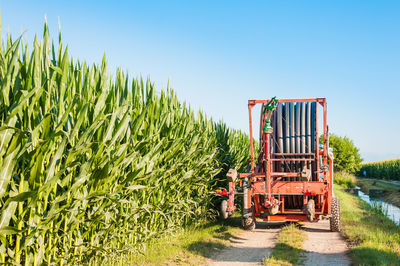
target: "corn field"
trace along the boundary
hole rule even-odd
[[[377,162],[362,164],[362,165],[358,175],[363,176],[364,171],[366,171],[366,177],[373,178],[381,179],[385,179],[400,180],[400,159],[395,159],[397,160],[389,160]]]
[[[201,113],[196,114],[184,104],[180,103],[174,91],[170,88],[157,92],[151,81],[130,77],[119,69],[114,76],[110,76],[105,58],[99,65],[89,65],[84,62],[74,61],[63,44],[60,33],[57,46],[50,39],[47,25],[45,25],[42,40],[35,39],[31,48],[20,38],[13,40],[9,34],[2,41],[0,51],[0,76],[1,96],[0,109],[0,262],[29,265],[50,264],[90,263],[102,258],[139,250],[142,244],[149,240],[174,231],[183,226],[203,222],[212,215],[210,208],[213,196],[210,192],[229,166],[245,172],[249,155],[249,139],[244,133],[227,128],[223,122],[215,122]]]

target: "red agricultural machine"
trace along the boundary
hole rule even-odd
[[[247,173],[239,173],[234,169],[230,169],[227,175],[229,183],[229,190],[219,190],[217,194],[226,195],[229,199],[221,201],[221,217],[226,218],[232,214],[236,208],[234,201],[236,195],[243,195],[243,225],[245,229],[250,230],[255,229],[257,216],[267,221],[305,221],[316,222],[320,219],[329,217],[331,231],[341,231],[340,214],[340,204],[339,199],[333,196],[333,155],[329,146],[329,139],[327,121],[327,104],[325,98],[303,99],[278,99],[273,98],[269,100],[248,100],[250,135],[250,146],[251,162]],[[254,155],[253,146],[252,110],[257,104],[261,104],[259,147],[258,154]],[[322,128],[322,136],[323,144],[319,144],[319,128]],[[319,117],[322,108],[322,117]],[[322,125],[317,125],[322,120]]]

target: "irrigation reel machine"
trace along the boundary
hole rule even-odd
[[[329,218],[331,231],[341,231],[340,214],[340,204],[339,199],[333,196],[333,155],[329,147],[327,119],[327,104],[325,98],[303,99],[278,99],[273,98],[269,100],[248,100],[249,115],[251,164],[247,173],[239,173],[234,169],[230,169],[227,175],[229,183],[229,190],[222,189],[217,191],[218,194],[227,196],[227,200],[221,201],[221,217],[226,218],[234,212],[236,208],[234,201],[236,196],[243,195],[243,227],[248,230],[255,229],[257,216],[267,221],[306,221],[315,222],[323,218]],[[252,110],[257,104],[261,104],[259,151],[256,157],[254,156],[253,145]],[[319,110],[322,106],[323,119],[323,144],[319,144]]]

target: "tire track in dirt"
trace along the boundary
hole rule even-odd
[[[231,238],[231,246],[222,250],[212,258],[207,261],[209,265],[262,265],[263,259],[271,256],[277,240],[278,235],[281,230],[282,225],[273,225],[262,222],[257,222],[257,228],[252,231],[245,231],[236,237]],[[331,232],[330,227],[329,220],[322,220],[316,223],[301,223],[303,231],[306,231],[308,239],[304,242],[303,247],[304,253],[302,254],[304,265],[351,265],[351,261],[347,254],[349,249],[346,242],[339,232]]]
[[[346,242],[339,232],[331,232],[330,227],[329,220],[322,220],[316,223],[302,223],[302,229],[306,231],[308,235],[308,239],[304,242],[303,246],[304,254],[303,252],[304,260],[304,265],[350,265],[351,261],[348,256],[348,248]]]
[[[228,247],[222,250],[212,258],[208,260],[208,265],[216,265],[220,266],[225,265],[261,265],[264,258],[269,257],[272,253],[278,235],[281,229],[280,226],[267,225],[265,222],[257,222],[257,228],[252,231],[245,231],[238,236],[231,239],[231,246]]]

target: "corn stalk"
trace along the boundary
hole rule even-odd
[[[151,81],[140,78],[129,79],[127,74],[118,69],[114,77],[110,76],[105,57],[99,65],[90,66],[84,62],[74,61],[63,44],[60,32],[57,48],[50,40],[48,28],[45,23],[42,40],[35,38],[32,49],[19,38],[13,41],[10,34],[2,41],[0,51],[0,232],[0,262],[33,265],[52,263],[62,264],[77,263],[89,263],[105,257],[125,252],[135,252],[148,240],[174,231],[180,227],[207,219],[211,213],[209,209],[212,198],[209,193],[221,173],[230,167],[245,168],[249,154],[249,141],[244,133],[229,129],[221,122],[215,122],[201,113],[195,115],[190,108],[180,103],[173,89],[169,88],[158,93]]]

